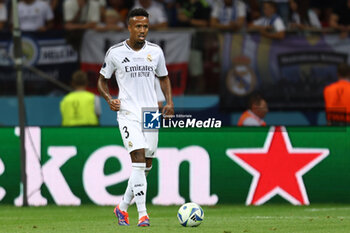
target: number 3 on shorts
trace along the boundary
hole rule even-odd
[[[125,134],[125,138],[126,140],[129,136],[129,131],[128,133],[127,128],[125,125],[123,128]]]

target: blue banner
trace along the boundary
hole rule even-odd
[[[22,34],[22,43],[23,57],[25,66],[34,66],[52,77],[68,84],[72,74],[77,69],[79,69],[78,54],[74,48],[69,44],[66,41],[64,32],[57,31],[53,32],[47,32],[25,33]],[[14,47],[12,37],[12,35],[8,33],[0,33],[0,93],[3,95],[12,95],[16,93],[16,74],[14,69],[13,54]],[[48,94],[55,91],[57,87],[48,84],[48,82],[32,72],[24,68],[23,75],[25,82],[26,94]]]

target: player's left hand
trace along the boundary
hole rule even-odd
[[[174,117],[174,106],[171,102],[171,104],[168,104],[168,103],[163,107],[162,114],[165,119]]]

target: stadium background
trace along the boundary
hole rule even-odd
[[[323,87],[337,80],[336,65],[348,60],[350,48],[348,40],[341,40],[336,32],[324,35],[320,32],[309,35],[295,35],[291,31],[283,41],[270,41],[253,32],[243,35],[238,33],[220,32],[211,30],[177,29],[149,33],[149,40],[160,44],[164,49],[172,84],[176,108],[213,109],[212,114],[231,119],[224,124],[233,126],[237,124],[239,116],[247,106],[247,96],[254,91],[261,91],[267,100],[270,110],[266,117],[266,122],[270,125],[326,125],[323,96]],[[28,61],[27,65],[36,67],[52,77],[69,85],[72,73],[80,68],[88,73],[90,82],[89,89],[97,94],[96,85],[100,64],[103,60],[105,52],[112,44],[121,41],[128,36],[127,32],[103,32],[87,31],[83,38],[80,52],[76,51],[65,41],[63,32],[49,33],[23,33],[24,54]],[[61,122],[58,105],[65,91],[45,80],[30,70],[24,69],[25,87],[28,125],[51,126],[58,126]],[[10,33],[3,33],[1,41],[1,49],[3,57],[0,63],[1,101],[4,111],[10,113],[0,115],[0,124],[4,126],[12,126],[17,123],[15,102],[16,86],[15,71],[10,57],[5,57],[14,49]],[[103,112],[100,123],[104,127],[114,125],[113,115],[108,113],[108,105],[102,101]],[[242,69],[245,73],[241,79],[231,74],[230,69]],[[111,82],[113,94],[117,95],[118,91],[115,84]],[[193,49],[200,42],[204,48]],[[45,103],[47,107],[44,112],[40,103]],[[202,56],[198,62],[198,54]],[[228,87],[227,82],[233,82]]]

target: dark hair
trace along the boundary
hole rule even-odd
[[[337,68],[337,72],[338,76],[342,77],[346,77],[348,76],[350,72],[349,72],[350,70],[349,65],[346,63],[340,63]]]
[[[253,93],[249,95],[248,100],[248,108],[251,109],[254,104],[259,105],[262,100],[264,100],[264,97],[258,92],[253,92]]]
[[[87,86],[88,85],[88,81],[87,74],[83,71],[79,70],[75,72],[74,73],[72,77],[72,81],[71,84],[74,88],[79,87]]]
[[[148,12],[145,9],[141,8],[136,8],[132,10],[128,13],[127,19],[127,23],[129,23],[130,18],[137,16],[143,16],[148,18],[149,16]]]
[[[277,4],[275,2],[271,1],[265,1],[261,2],[264,4],[268,4],[272,7],[273,7],[276,12],[277,10]]]

